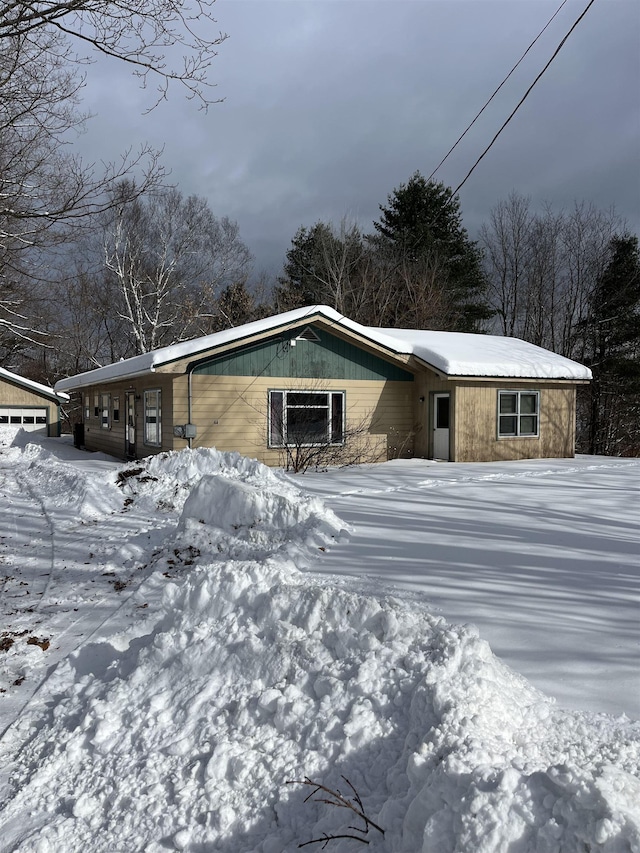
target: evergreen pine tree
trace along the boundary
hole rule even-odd
[[[589,453],[616,455],[640,455],[640,250],[637,236],[626,234],[612,238],[609,246],[610,258],[606,268],[590,295],[588,319],[576,331],[584,336],[586,344],[585,360],[593,371],[593,380],[586,395],[588,402],[583,415],[587,423],[587,448]]]
[[[390,258],[397,268],[431,269],[438,268],[445,299],[448,309],[440,327],[458,331],[482,332],[482,323],[491,316],[486,297],[487,281],[482,268],[482,254],[476,243],[470,239],[462,223],[459,198],[444,184],[427,180],[417,171],[406,184],[402,184],[389,195],[386,206],[380,205],[381,214],[380,221],[373,223],[377,233],[370,239],[380,253]],[[402,283],[398,280],[398,301],[404,298]]]
[[[323,239],[328,238],[329,227],[319,222],[311,228],[301,226],[296,233],[286,254],[286,259],[283,270],[284,275],[278,280],[278,285],[275,290],[275,299],[278,310],[285,311],[309,305],[326,303],[324,268],[321,245]]]
[[[280,311],[316,304],[326,304],[350,316],[355,309],[353,293],[366,250],[363,239],[358,227],[343,220],[337,229],[330,223],[319,222],[309,229],[302,227],[298,229],[287,252],[283,273],[275,292],[276,305]]]

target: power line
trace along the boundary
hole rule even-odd
[[[530,44],[522,55],[480,110],[432,172],[426,180],[431,181],[436,173],[444,163],[480,117],[498,93],[520,65],[527,55],[551,24],[569,0],[564,0],[559,7],[544,27],[536,37]]]
[[[571,34],[581,21],[596,0],[591,0],[562,40],[549,60],[534,80],[512,112],[495,135],[489,144],[478,158],[462,181],[453,192],[454,197],[466,182],[481,161],[491,148],[510,121],[524,102],[536,84],[546,71],[568,39]]]

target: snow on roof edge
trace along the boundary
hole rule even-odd
[[[582,364],[549,350],[515,337],[456,332],[434,331],[406,329],[389,329],[384,331],[410,344],[412,354],[448,377],[469,378],[473,377],[511,379],[561,379],[575,381],[589,381],[592,377],[591,369]]]
[[[396,354],[411,354],[446,376],[586,380],[592,379],[591,371],[583,365],[517,338],[449,332],[435,332],[419,330],[391,329],[363,326],[326,305],[312,305],[275,315],[188,341],[181,342],[58,381],[54,391],[70,390],[103,381],[132,378],[153,371],[156,367],[255,335],[319,316]],[[461,357],[452,353],[452,345],[468,349],[468,355]],[[482,354],[486,349],[496,350],[490,358]]]
[[[0,367],[0,377],[16,383],[28,389],[47,396],[53,399],[59,398],[60,400],[67,401],[70,399],[69,395],[63,392],[59,392],[50,387],[26,378]]]
[[[410,352],[403,343],[381,334],[377,336],[381,341],[376,340],[365,327],[350,320],[328,306],[314,305],[292,310],[198,338],[170,345],[153,351],[69,377],[58,381],[55,388],[62,390],[78,388],[101,381],[130,378],[152,371],[156,367],[232,342],[299,321],[310,320],[319,314],[333,324],[341,326],[382,344],[394,352]]]

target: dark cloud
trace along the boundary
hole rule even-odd
[[[124,71],[101,63],[90,70],[86,105],[97,114],[81,144],[90,156],[106,159],[143,140],[165,147],[164,160],[182,191],[207,196],[215,213],[238,219],[243,237],[256,255],[258,268],[278,269],[297,226],[350,216],[368,230],[389,193],[417,169],[428,175],[561,3],[542,0],[423,0],[218,0],[216,11],[220,27],[229,34],[210,73],[224,102],[200,114],[175,91],[170,101],[145,117],[140,114],[149,101]],[[514,189],[531,197],[534,207],[546,201],[559,208],[583,199],[605,209],[614,206],[637,233],[640,229],[640,5],[634,0],[601,0],[595,3],[500,138],[461,190],[463,218],[472,234],[487,217],[492,206]],[[534,79],[587,3],[570,1],[436,177],[455,188]]]

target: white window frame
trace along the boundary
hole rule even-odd
[[[85,394],[84,399],[84,417],[85,421],[88,421],[90,417],[90,398],[89,394]]]
[[[144,445],[148,446],[159,447],[162,443],[161,395],[161,389],[148,389],[144,391],[143,397],[144,401],[143,418],[144,427],[143,440]],[[155,412],[155,421],[151,423],[147,420],[151,411]],[[153,404],[150,403],[153,398]]]
[[[506,390],[498,390],[497,413],[497,434],[499,439],[518,438],[540,438],[540,391],[523,389],[517,390]],[[535,408],[533,412],[522,411],[522,397],[535,397]],[[502,412],[502,400],[509,396],[515,398],[515,410],[511,412]],[[521,429],[524,418],[535,418],[535,432],[525,432]],[[508,418],[515,420],[515,432],[510,432],[503,431],[502,423]]]
[[[113,422],[120,422],[120,397],[121,396],[117,395],[113,397],[112,406],[112,416]]]
[[[110,412],[111,404],[111,393],[101,393],[100,398],[100,425],[101,429],[109,430],[111,427],[111,416]]]
[[[268,391],[268,447],[289,447],[340,446],[345,444],[346,391],[336,390],[282,389],[276,389]],[[321,409],[327,411],[327,426],[326,441],[302,442],[295,440],[289,440],[288,431],[288,420],[289,412],[301,409]],[[302,405],[295,402],[295,395],[315,395],[318,399],[318,405]],[[323,396],[327,402],[320,401]],[[281,423],[276,422],[276,416]],[[282,414],[278,415],[278,408]],[[338,418],[340,423],[335,424]]]

